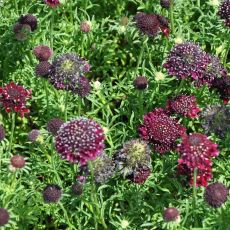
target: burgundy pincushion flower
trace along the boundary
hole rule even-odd
[[[162,154],[174,149],[176,146],[176,140],[185,134],[185,129],[183,126],[179,125],[177,121],[174,119],[169,117],[164,110],[160,108],[148,113],[144,116],[144,122],[139,128],[139,134],[141,137],[143,139],[150,142],[153,146],[155,151],[156,151]]]
[[[9,221],[10,217],[9,213],[6,209],[2,208],[0,208],[0,227],[6,225]]]
[[[90,82],[89,81],[86,77],[82,76],[83,77],[80,77],[78,84],[78,86],[76,90],[77,94],[81,97],[85,97],[88,96],[91,90]]]
[[[25,163],[25,158],[23,156],[19,155],[15,155],[11,157],[10,162],[11,160],[11,164],[14,168],[18,168],[19,169],[24,167],[26,162]]]
[[[105,138],[103,128],[96,122],[90,119],[84,117],[80,117],[80,118],[72,120],[63,124],[60,128],[57,135],[55,144],[57,152],[62,156],[62,158],[73,163],[78,163],[78,162],[82,165],[86,164],[87,160],[93,160],[103,152],[104,146],[104,140]]]
[[[35,129],[31,130],[28,134],[28,137],[27,137],[30,142],[34,142],[41,136],[41,132],[39,130]]]
[[[17,40],[20,41],[25,41],[28,37],[31,32],[31,27],[27,24],[16,23],[13,28],[13,31]]]
[[[222,2],[219,9],[218,14],[220,17],[220,18],[225,20],[225,26],[226,26],[230,27],[230,0],[226,0]]]
[[[0,101],[4,107],[7,113],[8,112],[19,112],[22,118],[23,116],[24,118],[24,113],[28,113],[31,111],[27,108],[26,107],[26,101],[32,96],[30,96],[32,92],[33,91],[25,89],[23,86],[18,85],[13,82],[6,84],[4,87],[0,87]]]
[[[44,0],[44,2],[48,5],[52,7],[56,7],[56,6],[60,5],[60,1],[58,0]]]
[[[177,208],[173,207],[171,207],[166,209],[165,208],[163,215],[164,220],[167,222],[174,221],[178,222],[180,219],[180,214]]]
[[[167,69],[169,74],[173,76],[175,76],[181,79],[191,76],[194,80],[196,80],[200,77],[202,77],[202,75],[209,61],[208,57],[205,52],[201,50],[201,48],[197,45],[191,42],[184,42],[186,43],[179,44],[174,47],[168,56],[166,61],[164,65],[163,66]]]
[[[45,202],[48,203],[57,203],[60,199],[62,194],[62,190],[60,186],[55,184],[50,184],[46,186],[43,191],[43,197]]]
[[[19,19],[18,22],[22,24],[26,24],[30,26],[32,32],[33,31],[37,28],[37,20],[36,16],[35,16],[31,14],[27,14],[27,15],[24,16],[23,14]]]
[[[51,66],[52,66],[49,62],[45,61],[41,61],[35,68],[35,73],[37,76],[46,77],[48,76],[51,70]]]
[[[208,139],[206,135],[198,133],[192,133],[192,134],[185,136],[183,136],[181,144],[178,145],[177,151],[178,151],[180,155],[180,159],[178,161],[179,165],[181,165],[182,169],[185,168],[189,174],[190,182],[191,186],[193,183],[193,173],[196,168],[198,170],[197,179],[197,186],[201,185],[205,186],[207,185],[207,181],[212,178],[212,169],[211,171],[212,164],[211,159],[214,158],[219,155],[219,152],[217,148],[217,144],[214,143]]]
[[[160,4],[162,8],[169,9],[170,7],[170,0],[160,0]]]
[[[133,182],[138,184],[142,184],[147,180],[151,173],[151,168],[144,166],[146,167],[141,167],[137,169],[132,173],[134,174],[129,175],[128,178]]]
[[[86,33],[90,32],[91,28],[91,23],[87,21],[82,21],[84,22],[81,22],[80,26],[80,30],[85,33]]]
[[[48,61],[48,59],[52,56],[53,52],[53,51],[50,47],[43,45],[38,45],[40,46],[36,46],[33,50],[33,52],[36,57],[39,61]]]
[[[224,185],[224,184],[217,182],[214,183],[209,185],[208,185],[205,190],[204,197],[205,200],[211,207],[216,208],[220,207],[220,206],[226,202],[229,194],[229,188]]]
[[[56,136],[58,131],[63,123],[64,123],[64,121],[58,118],[52,118],[47,124],[47,128],[48,132],[49,132],[54,136]]]
[[[147,88],[148,86],[148,79],[144,76],[138,76],[133,82],[135,88],[139,90],[142,90]]]
[[[201,111],[198,107],[196,101],[196,97],[191,95],[181,95],[167,101],[167,109],[169,112],[170,113],[175,113],[180,114],[186,117],[194,118],[198,116],[197,113]]]

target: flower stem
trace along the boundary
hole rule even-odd
[[[68,117],[67,114],[68,100],[68,94],[69,96],[68,91],[66,91],[65,97],[65,101],[64,114],[64,118],[66,123]]]
[[[56,10],[52,9],[51,17],[50,26],[50,48],[53,49],[53,29],[54,21],[55,11]]]
[[[227,42],[227,46],[224,57],[223,62],[224,67],[226,64],[229,51],[230,47],[230,37],[228,33],[227,35],[228,39]]]
[[[193,198],[192,202],[193,212],[196,210],[197,196],[197,168],[195,168],[193,174]],[[194,214],[194,220],[196,219]]]
[[[172,34],[174,34],[175,29],[174,28],[174,13],[173,15],[174,7],[174,2],[173,1],[175,0],[170,0],[170,21]]]
[[[197,7],[200,7],[200,0],[197,0]]]
[[[13,111],[11,118],[11,132],[9,146],[9,152],[10,154],[13,147],[14,132],[15,126],[15,119],[16,115]]]
[[[45,78],[43,81],[45,90],[46,98],[46,107],[47,113],[48,119],[50,115],[49,102],[49,95],[48,86],[48,82]]]

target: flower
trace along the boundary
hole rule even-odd
[[[77,94],[81,97],[85,97],[88,96],[91,90],[91,86],[88,79],[85,77],[83,76],[79,78],[78,85],[76,89]]]
[[[210,184],[206,187],[204,195],[204,199],[208,205],[209,203],[209,205],[214,208],[218,208],[219,207],[227,201],[227,198],[229,194],[229,188],[224,185],[224,184],[217,182]]]
[[[83,117],[79,117],[81,118],[74,119],[70,121],[63,124],[60,128],[56,137],[55,144],[57,152],[62,156],[62,158],[73,163],[78,163],[78,162],[82,165],[86,164],[87,160],[93,160],[103,152],[104,146],[104,138],[105,140],[103,129],[98,123],[90,119]]]
[[[150,175],[149,171],[151,168],[151,164],[150,149],[148,145],[145,141],[138,139],[134,139],[124,143],[122,148],[114,153],[113,157],[114,163],[115,161],[116,170],[123,175],[124,178],[127,178],[137,183],[140,182],[140,183],[146,179]]]
[[[198,116],[197,113],[201,111],[197,106],[196,99],[196,97],[192,95],[179,95],[172,99],[167,101],[167,105],[166,107],[170,114],[171,113],[176,113],[182,115],[186,117],[194,118]]]
[[[58,0],[44,0],[44,2],[48,5],[52,7],[56,7],[56,6],[60,5],[60,1]]]
[[[167,222],[174,221],[179,222],[180,220],[180,214],[177,208],[173,207],[171,207],[166,209],[165,208],[163,215],[164,220]]]
[[[3,226],[7,224],[9,220],[10,217],[8,211],[6,209],[2,208],[0,208],[0,226]]]
[[[165,79],[165,77],[164,73],[160,72],[155,72],[155,79],[156,81],[160,81]]]
[[[230,0],[226,0],[222,2],[220,6],[219,10],[217,14],[219,15],[221,19],[225,20],[225,26],[226,26],[230,27]]]
[[[224,105],[213,105],[205,108],[205,109],[201,114],[202,121],[202,125],[205,130],[205,133],[211,135],[209,134],[214,133],[221,138],[224,138],[226,133],[230,131],[230,110]]]
[[[49,75],[51,68],[52,65],[48,62],[46,61],[42,61],[36,66],[35,71],[36,75],[38,76],[47,77]]]
[[[183,79],[190,76],[195,80],[202,76],[206,67],[209,62],[208,57],[205,52],[201,50],[201,48],[197,45],[191,42],[186,42],[184,43],[178,44],[173,48],[168,56],[166,61],[163,66],[167,69],[169,74],[173,76],[175,76],[181,79]]]
[[[25,89],[23,86],[18,85],[13,82],[6,84],[4,87],[0,87],[0,101],[4,107],[7,113],[8,112],[19,112],[22,118],[23,116],[24,118],[24,113],[28,113],[31,111],[27,108],[26,107],[26,101],[32,96],[30,96],[32,92],[33,91]]]
[[[69,90],[75,93],[78,87],[80,77],[84,76],[85,73],[89,71],[89,67],[90,67],[86,60],[77,56],[76,54],[72,53],[73,54],[69,53],[68,54],[64,54],[60,55],[57,59],[53,61],[51,71],[49,76],[51,84],[52,84],[58,89]]]
[[[55,184],[50,184],[46,186],[43,191],[43,197],[45,202],[48,203],[56,203],[60,200],[62,193],[61,187]]]
[[[15,168],[19,168],[17,169],[22,168],[25,166],[25,160],[23,156],[19,155],[15,155],[11,157],[10,162],[11,160],[11,165]]]
[[[64,123],[64,121],[58,118],[52,118],[47,124],[47,128],[48,132],[49,132],[54,136],[56,136],[58,131],[63,123]]]
[[[91,22],[88,21],[84,21],[80,23],[80,30],[85,33],[86,33],[90,32],[91,28]]]
[[[179,125],[175,119],[169,117],[163,109],[159,108],[158,108],[144,115],[144,120],[143,124],[139,126],[138,131],[139,129],[139,134],[143,140],[145,140],[149,142],[153,145],[155,151],[156,151],[162,154],[174,149],[176,147],[176,143],[175,143],[177,139],[184,135],[185,131],[185,129],[183,126]]]
[[[83,192],[83,187],[82,183],[78,182],[76,183],[71,186],[72,192],[74,195],[78,196],[82,194]]]
[[[35,129],[31,130],[28,134],[28,139],[30,142],[34,142],[38,139],[41,134],[39,130]]]
[[[148,79],[144,76],[140,76],[136,78],[133,83],[135,88],[139,90],[142,90],[147,88],[148,86]]]
[[[31,32],[31,27],[27,24],[16,23],[13,28],[14,33],[17,40],[20,41],[25,41],[28,37]]]
[[[0,141],[4,140],[5,136],[5,130],[3,126],[4,125],[0,125]]]
[[[36,46],[33,50],[33,52],[36,58],[40,61],[48,61],[48,59],[52,56],[53,52],[53,51],[50,47],[43,45],[38,45],[40,46]]]
[[[162,8],[169,9],[170,7],[170,0],[160,0],[160,4]]]
[[[180,159],[178,161],[179,165],[186,170],[190,179],[190,183],[192,186],[194,180],[193,175],[194,170],[197,169],[197,186],[202,185],[202,186],[206,186],[207,185],[207,181],[212,178],[211,170],[212,164],[211,159],[214,158],[219,155],[219,152],[217,148],[217,144],[214,143],[208,139],[206,135],[199,133],[191,133],[193,134],[183,136],[182,141],[177,147],[177,151],[178,151],[180,155]]]
[[[25,15],[21,15],[21,16],[18,21],[20,24],[26,24],[30,26],[32,32],[33,31],[37,28],[37,20],[36,16],[35,16],[31,14],[26,14],[28,15],[23,16]]]

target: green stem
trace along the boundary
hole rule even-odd
[[[54,23],[55,9],[52,9],[51,17],[50,26],[50,48],[53,49],[54,49],[53,46],[53,29],[54,25],[53,27]]]
[[[13,111],[11,118],[11,132],[9,146],[9,152],[10,154],[13,147],[14,132],[15,126],[15,119],[16,115]]]
[[[192,203],[193,211],[194,213],[196,209],[197,197],[197,168],[195,168],[193,174],[193,198]],[[196,223],[196,219],[194,214],[194,220]]]
[[[138,100],[138,104],[140,107],[140,113],[139,111],[140,115],[140,118],[141,120],[144,112],[143,111],[143,102],[144,104],[143,95],[144,97],[143,93],[145,93],[141,90],[138,92],[139,96],[138,94],[139,97],[138,98],[139,102]]]
[[[65,123],[67,120],[68,116],[67,115],[68,101],[68,95],[69,95],[68,91],[66,91],[65,98],[65,104],[64,111],[64,115]]]
[[[230,37],[228,33],[227,35],[228,39],[227,42],[227,46],[224,57],[223,62],[224,67],[226,64],[229,51],[230,47]]]
[[[49,95],[48,86],[48,82],[45,78],[43,81],[45,90],[46,98],[46,107],[47,113],[48,119],[50,115],[49,102]]]
[[[14,4],[17,16],[18,15],[19,15],[18,7],[17,0],[14,0]]]
[[[175,29],[174,28],[174,13],[173,15],[174,7],[174,2],[173,1],[175,0],[170,0],[170,21],[172,34],[174,34]]]
[[[64,214],[64,218],[65,217],[70,228],[70,229],[74,229],[77,230],[75,226],[70,222],[67,212],[62,203],[59,202],[59,205],[62,210]]]
[[[136,69],[136,74],[137,76],[139,66],[140,66],[144,51],[145,47],[145,46],[146,45],[142,44],[140,54],[138,58],[138,61]]]
[[[200,7],[200,0],[197,0],[197,7]]]
[[[78,98],[78,116],[81,116],[81,109],[82,103],[82,99],[79,95]]]

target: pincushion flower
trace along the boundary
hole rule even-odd
[[[33,50],[33,52],[36,58],[40,61],[48,61],[51,56],[52,56],[53,52],[53,50],[49,47],[45,45],[38,45],[40,46],[36,46]]]
[[[103,128],[96,122],[90,119],[83,117],[79,117],[81,118],[74,119],[70,121],[63,124],[60,128],[56,137],[55,144],[57,152],[62,156],[62,158],[73,163],[79,163],[83,166],[89,160],[93,160],[103,152],[104,146],[104,140],[105,138]]]
[[[2,208],[0,208],[0,227],[6,225],[9,221],[10,217],[9,213],[6,209]]]
[[[173,207],[171,207],[166,209],[165,208],[163,215],[164,220],[167,222],[173,221],[178,222],[180,221],[180,214],[177,208]]]
[[[139,90],[143,90],[147,88],[148,86],[148,79],[144,76],[138,76],[133,82],[134,87]]]
[[[46,186],[43,191],[43,197],[45,202],[48,203],[57,203],[61,198],[62,194],[62,190],[60,186],[55,184],[50,184]]]
[[[222,2],[219,9],[218,14],[219,15],[221,19],[225,20],[225,26],[226,26],[230,27],[230,0],[226,0]]]
[[[59,118],[52,118],[52,119],[48,121],[47,126],[47,131],[49,132],[54,136],[56,136],[58,131],[63,123],[65,122]]]
[[[88,96],[91,90],[91,86],[89,81],[88,78],[87,78],[83,76],[79,78],[78,85],[76,89],[77,94],[81,97],[85,97]]]
[[[211,179],[212,176],[211,171],[212,164],[211,159],[214,158],[219,155],[219,152],[217,148],[217,144],[213,143],[212,141],[208,139],[206,135],[198,133],[192,133],[192,134],[184,136],[183,136],[181,144],[178,145],[177,149],[178,153],[179,151],[180,157],[178,161],[179,165],[182,165],[182,168],[187,168],[189,174],[190,180],[190,184],[193,184],[193,179],[194,181],[193,174],[193,173],[196,168],[198,172],[197,177],[197,185],[199,185],[202,181],[201,185],[206,186],[207,184],[207,180]]]
[[[33,31],[37,29],[37,23],[38,25],[37,18],[37,17],[31,14],[26,14],[28,15],[21,15],[18,21],[20,24],[26,24],[30,26],[32,32]]]
[[[174,113],[182,115],[186,117],[194,118],[198,116],[198,114],[197,113],[201,111],[198,107],[196,101],[196,97],[192,95],[179,95],[172,99],[167,101],[167,109],[169,112],[170,113]]]
[[[53,84],[55,88],[59,89],[68,90],[73,91],[71,92],[76,92],[78,88],[79,79],[85,75],[85,73],[89,71],[90,67],[88,63],[85,59],[81,58],[75,54],[73,53],[69,53],[67,54],[63,54],[53,61],[52,66],[49,77],[51,84]]]
[[[139,127],[139,134],[143,140],[147,141],[153,145],[155,151],[160,153],[162,154],[174,149],[176,146],[176,140],[181,137],[185,134],[185,129],[183,126],[179,125],[177,121],[174,119],[169,117],[163,109],[159,108],[153,111],[148,113],[144,116],[144,120],[143,124]]]
[[[44,2],[48,5],[52,7],[56,7],[56,6],[60,5],[60,1],[58,0],[44,0]]]
[[[3,106],[5,108],[6,112],[16,112],[20,113],[21,117],[25,117],[24,116],[25,113],[29,113],[31,111],[27,108],[26,107],[26,102],[31,96],[32,91],[30,90],[25,89],[23,86],[18,85],[13,82],[7,84],[3,87],[0,87],[0,102]]]

